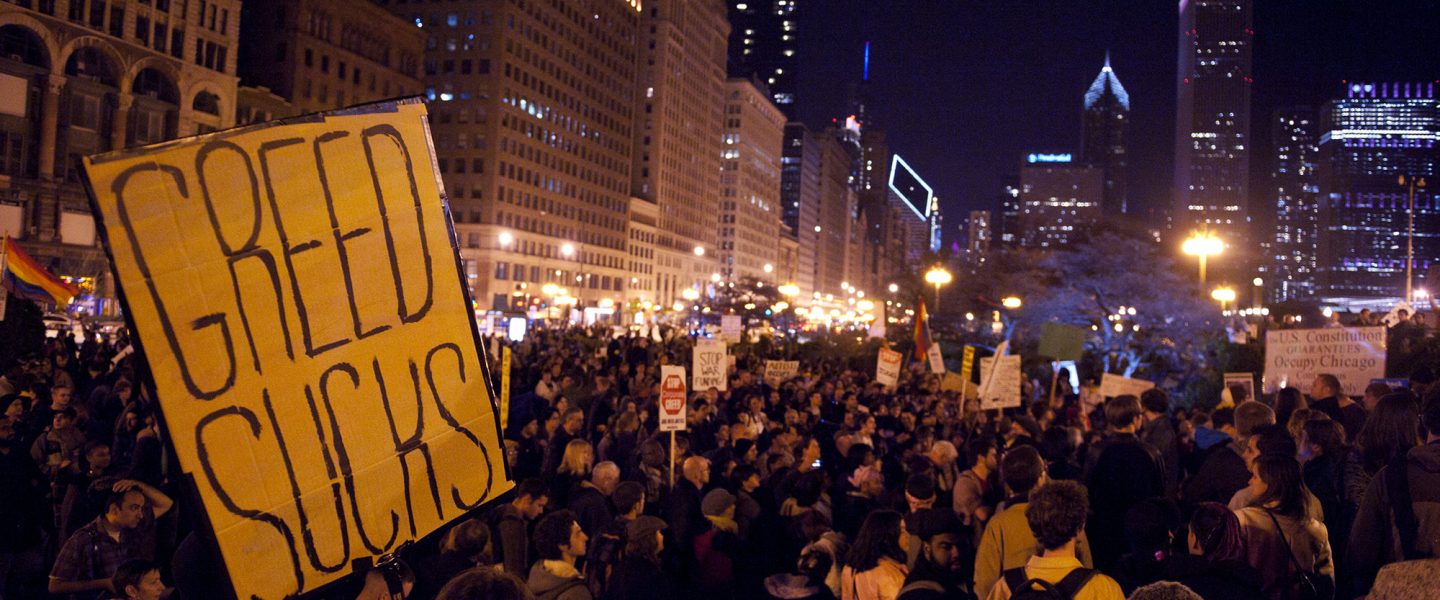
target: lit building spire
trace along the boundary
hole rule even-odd
[[[1108,92],[1113,94],[1121,105],[1127,112],[1130,108],[1128,94],[1116,76],[1110,63],[1109,51],[1107,51],[1104,65],[1099,73],[1085,94],[1084,104],[1087,109],[1093,106]]]

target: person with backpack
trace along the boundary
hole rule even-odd
[[[1326,527],[1308,514],[1305,505],[1306,492],[1298,460],[1292,457],[1273,455],[1260,455],[1252,463],[1253,475],[1250,484],[1254,499],[1251,505],[1236,511],[1245,545],[1248,563],[1258,572],[1266,585],[1265,596],[1277,600],[1299,599],[1306,600],[1330,598],[1335,590],[1334,569]]]
[[[1025,513],[1027,521],[1041,549],[1041,553],[1031,557],[1025,566],[1004,571],[1001,578],[987,596],[988,600],[1121,600],[1125,597],[1118,583],[1113,579],[1092,569],[1085,568],[1075,556],[1077,539],[1084,528],[1089,506],[1087,490],[1076,482],[1058,481],[1042,485],[1031,493]]]
[[[1420,418],[1427,434],[1425,444],[1411,449],[1379,470],[1371,480],[1355,518],[1348,543],[1347,565],[1357,596],[1370,590],[1382,565],[1399,561],[1413,562],[1419,559],[1436,557],[1440,536],[1440,387],[1427,393]]]
[[[968,578],[964,572],[963,539],[969,532],[951,510],[927,510],[914,515],[914,527],[906,526],[920,541],[920,553],[897,596],[897,600],[919,600],[975,598],[968,589]]]
[[[982,598],[988,595],[1005,570],[1023,567],[1036,551],[1036,539],[1027,522],[1028,497],[1035,488],[1049,481],[1043,457],[1032,447],[1021,447],[1007,453],[1001,465],[1001,477],[1008,495],[1004,510],[995,515],[986,526],[975,556],[973,591]],[[1076,544],[1077,558],[1088,569],[1093,566],[1086,534],[1081,530]]]
[[[546,484],[539,479],[532,478],[521,482],[515,489],[513,498],[510,502],[498,505],[487,516],[486,521],[490,528],[494,554],[493,559],[502,564],[505,572],[519,577],[526,573],[530,560],[528,524],[543,513],[548,503],[548,493]]]

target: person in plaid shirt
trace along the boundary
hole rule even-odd
[[[120,565],[130,559],[151,559],[143,541],[154,528],[156,519],[166,513],[173,505],[172,499],[153,487],[138,481],[125,479],[113,482],[103,506],[105,512],[90,523],[77,530],[63,545],[51,571],[48,589],[52,595],[70,594],[77,598],[90,598],[112,589],[112,578]]]

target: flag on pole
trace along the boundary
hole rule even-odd
[[[14,240],[5,237],[3,244],[3,271],[0,275],[4,287],[16,296],[38,302],[52,302],[61,306],[66,305],[79,292],[78,288],[58,278],[42,267],[20,248]]]
[[[914,329],[915,349],[915,359],[922,361],[927,360],[927,353],[932,341],[928,322],[929,318],[923,297],[917,298],[917,309],[915,317]]]

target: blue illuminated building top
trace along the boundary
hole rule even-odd
[[[1027,163],[1067,163],[1071,162],[1073,157],[1071,153],[1030,153],[1027,157]]]
[[[1084,105],[1087,109],[1091,107],[1103,97],[1108,89],[1116,98],[1125,111],[1129,111],[1130,105],[1128,94],[1111,67],[1109,57],[1107,52],[1105,64],[1087,91],[1084,98]]]

